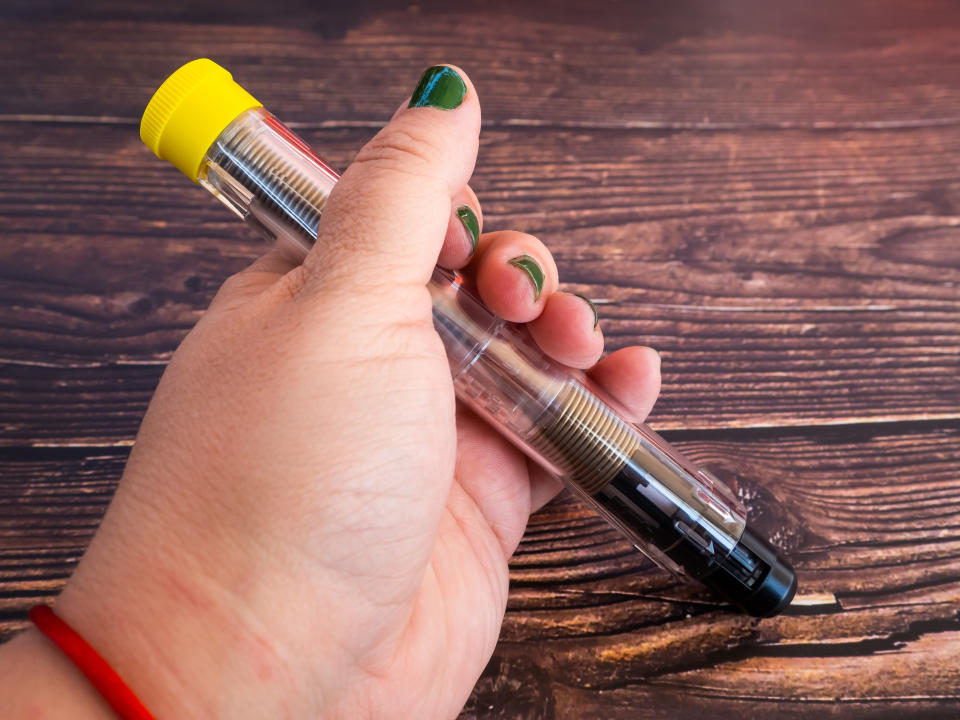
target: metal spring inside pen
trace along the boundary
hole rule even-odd
[[[610,409],[578,383],[567,383],[557,400],[562,409],[551,422],[529,439],[530,444],[553,464],[569,473],[570,478],[589,494],[594,494],[614,478],[638,448],[639,443],[626,424]]]
[[[315,242],[321,213],[328,196],[324,191],[313,183],[312,179],[297,171],[287,158],[289,150],[278,148],[266,140],[264,135],[242,127],[232,138],[220,143],[221,155],[216,159],[222,168],[253,194],[258,201],[282,217],[286,217],[294,221],[297,232],[310,244]]]

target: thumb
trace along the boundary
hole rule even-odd
[[[476,160],[480,126],[480,108],[474,88],[464,72],[452,66],[441,65],[426,69],[410,99],[360,152],[335,186],[321,215],[317,242],[304,262],[308,275],[307,285],[348,287],[355,285],[369,288],[372,278],[383,277],[393,284],[426,283],[436,262],[447,230],[453,199],[468,183]]]

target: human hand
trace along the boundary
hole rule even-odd
[[[650,410],[659,386],[659,356],[648,348],[623,349],[598,362],[604,345],[591,303],[558,290],[557,268],[546,246],[530,235],[510,231],[481,234],[477,245],[458,211],[466,205],[482,224],[482,211],[468,184],[477,155],[481,112],[475,91],[463,72],[446,70],[435,83],[453,109],[403,106],[359,154],[336,186],[322,217],[316,246],[302,265],[293,265],[275,249],[226,282],[208,311],[179,347],[156,390],[112,505],[85,556],[57,603],[57,612],[107,658],[157,717],[445,718],[457,715],[494,648],[506,606],[509,558],[520,540],[530,513],[554,495],[558,485],[467,409],[456,404],[443,346],[433,328],[427,282],[435,264],[464,269],[491,310],[510,321],[526,323],[541,348],[561,363],[582,368],[638,421]],[[523,256],[533,260],[527,270],[508,261]],[[457,97],[457,72],[465,90]]]

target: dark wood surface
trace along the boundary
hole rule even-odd
[[[648,564],[589,510],[565,496],[535,516],[512,566],[512,589],[501,642],[463,713],[464,718],[804,717],[960,717],[960,112],[960,7],[950,2],[823,2],[517,3],[359,2],[328,7],[305,1],[151,4],[9,0],[0,7],[0,615],[0,639],[24,626],[26,607],[55,595],[83,551],[112,494],[140,418],[166,361],[225,276],[263,248],[214,202],[143,148],[135,130],[144,103],[163,77],[188,58],[213,56],[340,168],[388,117],[427,64],[452,61],[469,71],[483,102],[484,129],[474,182],[490,229],[517,228],[537,234],[553,248],[567,286],[598,299],[609,345],[652,344],[664,353],[664,390],[650,423],[733,486],[756,522],[793,560],[801,577],[798,601],[779,619],[744,618]]]

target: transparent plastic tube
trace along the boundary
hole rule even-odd
[[[704,469],[696,467],[645,425],[631,425],[618,416],[613,403],[579,374],[552,361],[543,354],[522,327],[498,319],[466,288],[460,274],[437,268],[430,282],[434,324],[446,348],[457,397],[538,463],[565,482],[627,536],[636,547],[660,565],[708,584],[752,615],[773,616],[790,604],[797,582],[790,566],[762,539],[747,528],[744,509],[727,487]],[[320,215],[338,175],[263,107],[245,111],[227,126],[205,154],[197,181],[238,215],[294,252],[304,255],[315,241]]]

